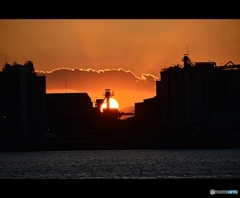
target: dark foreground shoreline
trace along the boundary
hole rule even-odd
[[[44,151],[67,150],[118,150],[125,149],[123,150],[134,149],[240,149],[240,140],[173,140],[151,141],[147,141],[133,140],[129,141],[123,140],[118,140],[84,141],[60,141],[55,140],[53,141],[42,141],[20,142],[0,142],[0,152],[13,151]]]

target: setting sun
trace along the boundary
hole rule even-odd
[[[114,98],[110,98],[109,100],[110,104],[110,108],[117,108],[118,109],[119,108],[119,104],[118,103]],[[101,106],[101,112],[103,112],[103,109],[107,108],[107,107],[106,98]]]

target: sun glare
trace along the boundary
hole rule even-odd
[[[119,108],[119,104],[118,103],[114,98],[110,98],[109,100],[110,104],[110,108],[117,108],[118,109]],[[101,110],[100,108],[101,112],[103,112],[103,109],[107,108],[106,98],[101,106]]]

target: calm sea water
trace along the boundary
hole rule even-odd
[[[67,151],[49,151],[27,152],[0,152],[0,179],[99,179],[138,179],[187,178],[218,178],[229,179],[240,178],[240,149],[228,149],[216,150],[218,149],[209,150],[205,149],[201,150],[161,150],[89,150]]]

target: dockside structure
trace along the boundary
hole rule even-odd
[[[147,136],[151,136],[151,132],[157,133],[157,136],[161,138],[201,137],[208,138],[240,138],[240,103],[237,101],[240,101],[240,65],[230,61],[223,66],[219,66],[214,62],[192,62],[186,53],[182,60],[184,65],[177,65],[162,69],[160,72],[160,80],[156,82],[156,96],[146,99],[141,102],[135,103],[135,120],[138,126],[139,131],[143,131]]]
[[[240,132],[240,64],[236,65],[230,61],[223,66],[217,66],[215,62],[197,62],[193,63],[186,53],[183,58],[183,66],[178,65],[164,69],[160,72],[161,80],[156,82],[156,96],[159,100],[161,104],[161,117],[160,121],[162,131],[171,134],[193,134],[216,137],[227,136],[227,137]]]

